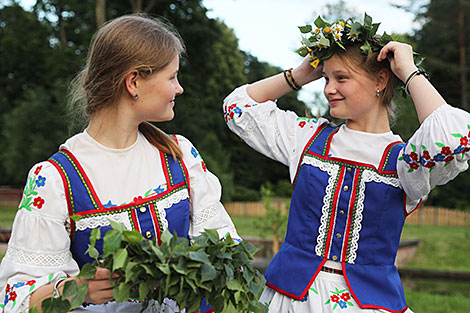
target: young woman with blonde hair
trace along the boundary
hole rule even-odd
[[[83,265],[93,260],[85,252],[88,248],[90,232],[99,226],[103,233],[110,228],[109,220],[124,223],[128,229],[139,230],[145,238],[158,240],[161,232],[167,229],[181,236],[192,238],[205,229],[216,229],[221,237],[229,233],[235,238],[239,238],[232,222],[220,201],[221,187],[218,178],[208,171],[199,153],[189,140],[180,135],[169,136],[148,122],[170,121],[174,115],[175,97],[184,92],[178,80],[179,58],[185,47],[177,33],[159,20],[140,15],[129,15],[117,18],[104,25],[93,38],[86,65],[75,81],[72,97],[73,102],[83,104],[85,113],[89,116],[89,123],[84,131],[68,139],[49,160],[34,165],[30,173],[13,227],[8,249],[0,267],[0,283],[4,298],[4,312],[24,312],[33,307],[40,311],[42,301],[55,293],[60,294],[67,280],[77,279],[78,284],[88,283],[87,305],[80,308],[76,312],[140,312],[141,304],[132,302],[116,304],[113,299],[109,270],[99,268],[94,279],[87,280],[75,278]],[[170,312],[177,309],[173,300],[151,306],[147,311]],[[83,218],[76,222],[69,218],[73,215],[79,215]],[[203,306],[200,312],[212,312],[211,307]],[[102,242],[97,244],[98,249],[102,249]]]

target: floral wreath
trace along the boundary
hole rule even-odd
[[[329,58],[334,54],[354,44],[361,43],[360,49],[363,54],[368,55],[371,51],[374,52],[378,51],[394,38],[385,32],[380,36],[376,35],[380,23],[372,23],[372,19],[366,12],[362,23],[353,20],[353,18],[341,19],[333,23],[326,22],[319,15],[312,25],[298,26],[302,35],[301,47],[296,52],[303,57],[309,55],[311,60],[310,65],[316,69],[320,62]],[[407,80],[403,87],[399,85],[397,89],[402,91],[402,94],[405,98],[408,92],[406,88],[408,83],[415,74],[419,75],[423,74],[428,78],[430,77],[420,66],[424,58],[415,61],[418,71],[414,72]],[[413,53],[415,57],[419,54]]]
[[[385,32],[380,37],[376,36],[377,31],[380,23],[372,23],[372,18],[365,13],[363,23],[357,22],[350,18],[346,20],[340,19],[334,23],[325,22],[319,15],[314,23],[315,28],[311,25],[299,26],[302,36],[302,46],[296,52],[304,58],[309,53],[312,60],[311,65],[315,68],[318,66],[319,62],[329,58],[338,51],[342,50],[346,50],[346,47],[357,43],[362,43],[360,48],[363,54],[367,55],[372,51],[377,51],[394,39]]]
[[[341,50],[346,50],[346,47],[358,43],[362,43],[360,48],[363,54],[367,55],[372,51],[377,51],[394,39],[385,32],[380,37],[376,35],[380,23],[372,23],[372,18],[365,13],[363,23],[357,22],[350,18],[346,20],[340,19],[334,23],[325,22],[319,15],[313,25],[299,26],[302,36],[302,47],[297,50],[297,53],[303,57],[309,54],[312,60],[311,64],[315,69],[320,62],[331,57],[332,55]]]

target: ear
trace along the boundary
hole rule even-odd
[[[389,75],[390,75],[389,71],[385,69],[381,69],[378,74],[377,77],[377,88],[381,91],[383,91],[386,87],[389,80]]]
[[[139,73],[137,70],[133,70],[126,74],[124,82],[125,84],[125,89],[129,94],[132,98],[139,94],[138,93],[138,85]]]

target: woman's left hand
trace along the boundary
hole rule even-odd
[[[413,57],[413,50],[411,46],[407,44],[394,41],[391,41],[384,46],[379,53],[377,60],[380,62],[386,58],[389,60],[391,68],[393,72],[398,78],[404,82],[411,73],[417,70]]]

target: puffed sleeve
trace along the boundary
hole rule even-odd
[[[220,238],[224,237],[228,232],[233,239],[239,241],[240,237],[237,233],[234,225],[231,219],[220,200],[221,196],[222,188],[218,178],[208,170],[200,154],[190,141],[184,137],[178,135],[177,140],[183,152],[183,160],[186,166],[188,172],[190,183],[191,215],[189,235],[191,238],[198,235],[206,229],[214,229],[218,231]]]
[[[251,147],[261,153],[288,166],[297,160],[305,144],[319,126],[328,120],[321,118],[321,119],[298,117],[293,111],[286,111],[279,109],[274,101],[267,101],[263,103],[257,103],[246,93],[246,85],[238,88],[225,98],[223,105],[224,116],[229,129],[235,133]]]
[[[459,173],[468,169],[468,161],[470,157],[470,147],[469,143],[470,133],[470,114],[460,109],[444,104],[431,113],[423,122],[420,127],[414,134],[406,144],[400,155],[397,168],[400,181],[408,197],[414,201],[425,196],[436,186],[445,184],[456,177]]]
[[[59,173],[50,162],[43,162],[34,166],[30,171],[19,207],[13,223],[11,236],[6,253],[0,266],[0,296],[3,301],[4,312],[28,312],[30,295],[41,286],[54,283],[58,280],[79,273],[78,266],[71,256],[69,233],[67,229],[68,223],[68,215],[67,206],[63,184]]]

